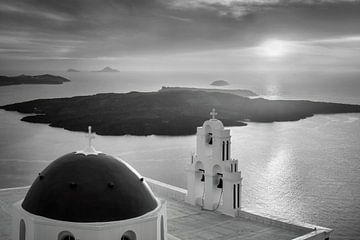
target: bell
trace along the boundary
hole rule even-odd
[[[208,144],[211,145],[213,144],[213,137],[212,133],[209,133],[208,136]]]
[[[222,178],[220,178],[218,183],[217,188],[223,189],[221,188],[223,188],[223,182]]]
[[[203,173],[200,181],[202,182],[205,182],[205,175]]]

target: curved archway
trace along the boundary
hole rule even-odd
[[[213,167],[213,172],[212,173],[214,176],[218,174],[222,174],[223,172],[221,166],[217,164],[216,163]]]
[[[134,231],[128,230],[130,231],[126,231],[121,237],[121,240],[136,240],[136,235]]]
[[[25,222],[22,218],[20,221],[19,228],[19,240],[26,240],[26,227]]]
[[[200,161],[196,161],[195,165],[195,169],[197,170],[202,169],[204,169],[204,166],[202,162]]]
[[[59,233],[58,236],[58,240],[75,240],[75,238],[73,234],[71,232],[67,231],[63,231]]]
[[[207,180],[205,176],[204,166],[202,162],[201,161],[197,161],[195,164],[195,177],[194,186],[195,200],[201,207],[203,204],[203,200],[205,188],[205,183]]]
[[[222,176],[223,178],[223,172],[221,167],[217,164],[213,166],[212,176],[213,174],[213,183],[214,197],[213,199],[214,209],[217,209],[221,204],[222,206],[222,200],[223,184],[222,180],[223,182]],[[221,180],[221,185],[220,183]]]

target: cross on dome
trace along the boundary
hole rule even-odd
[[[212,115],[212,119],[215,119],[215,117],[218,113],[214,110],[216,109],[214,107],[210,113],[211,117]]]
[[[102,152],[96,151],[96,150],[92,145],[92,140],[95,139],[95,135],[92,131],[92,127],[90,126],[88,126],[88,132],[86,136],[87,139],[88,137],[88,146],[85,150],[79,151],[76,152],[80,154],[90,155],[88,154],[94,154],[96,155]]]
[[[89,149],[92,148],[92,140],[96,138],[95,137],[94,133],[92,133],[92,127],[90,126],[88,126],[88,135],[86,136],[88,139],[88,147]]]

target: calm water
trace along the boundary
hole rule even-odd
[[[336,115],[321,115],[295,122],[271,123],[252,123],[245,127],[231,128],[233,147],[233,157],[239,159],[243,177],[243,205],[258,211],[293,219],[335,228],[333,239],[360,239],[360,114],[338,114]],[[229,87],[250,89],[269,98],[309,99],[353,103],[360,103],[360,74],[355,72],[351,73],[317,73],[313,72],[301,73],[234,73],[230,74],[218,73],[133,73],[129,72],[112,74],[96,73],[73,73],[60,74],[69,77],[73,82],[57,86],[37,85],[0,87],[0,105],[38,98],[45,98],[91,94],[101,92],[153,91],[163,86],[185,86],[208,87],[209,82],[219,79],[224,79],[232,83]],[[68,152],[85,148],[86,140],[84,133],[70,132],[65,130],[52,128],[42,124],[33,124],[21,122],[22,114],[0,111],[0,188],[29,185],[40,170],[56,158]],[[185,187],[184,167],[195,147],[195,136],[179,137],[165,137],[153,136],[145,137],[125,136],[121,137],[97,136],[94,144],[97,149],[120,157],[129,162],[142,174],[181,187]]]

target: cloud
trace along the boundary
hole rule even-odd
[[[265,1],[261,0],[256,0],[252,1],[246,0],[221,0],[223,1],[217,0],[172,0],[169,4],[171,8],[177,9],[188,10],[193,9],[204,10],[217,13],[218,16],[225,17],[240,18],[247,15],[279,4],[280,0],[269,0]]]
[[[336,44],[339,43],[360,43],[360,35],[357,35],[353,36],[343,36],[335,38],[319,39],[318,39],[307,41],[307,43],[327,43],[331,44],[332,43]]]
[[[178,21],[187,22],[191,22],[192,20],[193,19],[181,17],[168,15],[156,14],[156,16],[157,16],[170,19]]]
[[[72,21],[73,19],[69,17],[64,14],[60,14],[49,12],[45,12],[34,9],[32,9],[25,5],[21,6],[12,5],[4,3],[0,3],[0,12],[11,14],[16,14],[25,16],[29,16],[47,19],[47,20],[62,21],[66,22],[68,21]]]
[[[241,55],[246,53],[236,49],[248,49],[268,39],[277,38],[287,41],[313,41],[310,45],[350,44],[355,42],[353,37],[359,35],[360,15],[360,0],[341,0],[337,1],[327,0],[252,0],[94,0],[90,1],[84,0],[2,0],[0,4],[0,44],[2,65],[5,66],[8,58],[16,59],[27,58],[64,60],[69,59],[81,61],[88,59],[96,61],[116,61],[116,59],[137,59],[147,56],[161,57],[170,55],[176,58],[180,58],[179,54],[188,53],[189,58],[181,57],[183,59],[188,59],[195,55],[207,62],[207,57],[216,56],[220,58],[235,59],[230,53],[234,51]],[[214,54],[196,54],[212,52]],[[248,56],[252,51],[246,51]]]
[[[216,12],[218,16],[225,17],[230,17],[240,19],[245,16],[261,11],[273,9],[285,8],[289,7],[298,6],[320,5],[333,4],[341,5],[342,4],[360,3],[360,0],[172,0],[168,3],[172,8],[189,10],[190,9],[200,9],[209,11]]]

